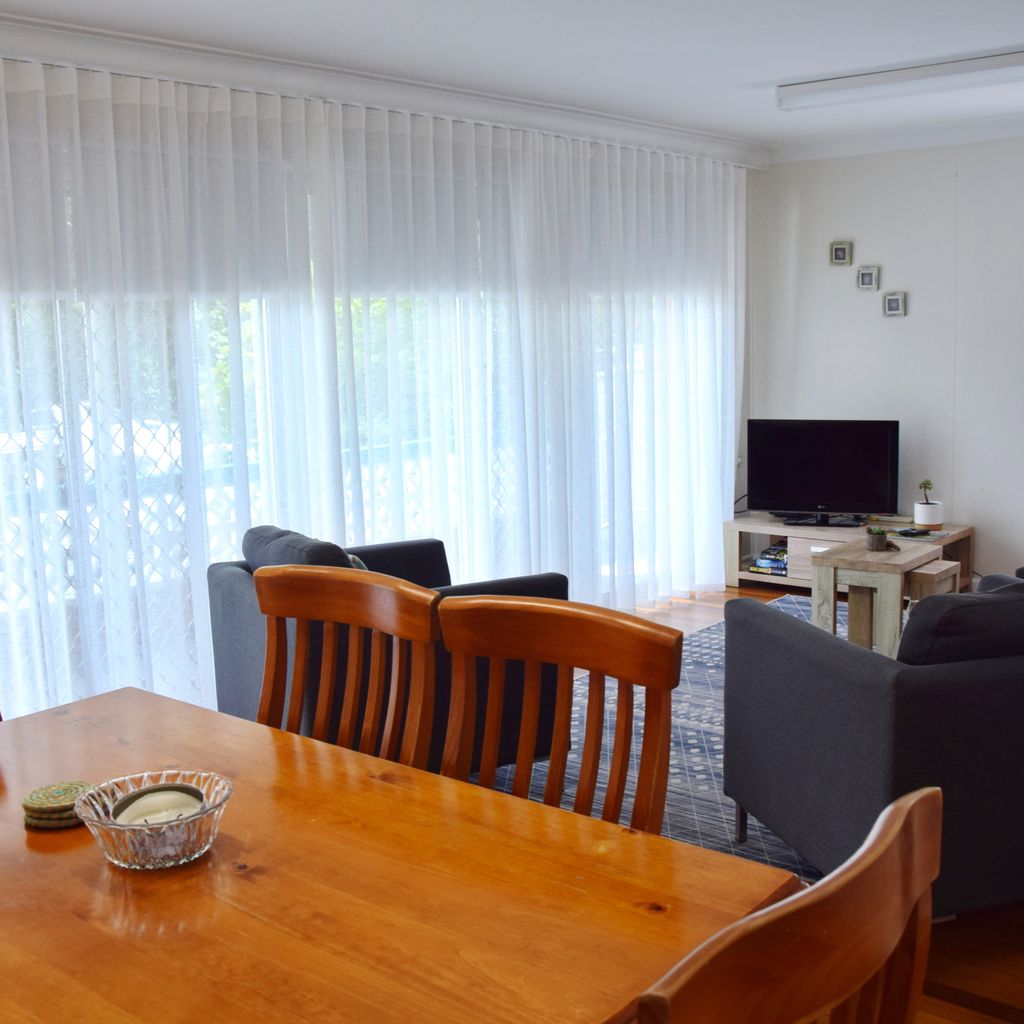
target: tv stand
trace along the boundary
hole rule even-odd
[[[828,513],[817,513],[792,515],[787,513],[771,513],[782,520],[783,525],[790,526],[803,526],[807,525],[828,526],[851,528],[859,527],[865,524],[865,517],[849,516],[840,516]]]
[[[820,525],[813,521],[804,525],[788,525],[767,512],[749,512],[724,523],[725,581],[727,586],[736,587],[743,581],[810,589],[812,576],[811,556],[830,547],[857,539],[859,534],[837,524]],[[960,562],[960,590],[969,590],[971,585],[974,527],[945,525],[942,532],[948,535],[933,542],[943,549],[943,559]],[[752,573],[747,569],[759,550],[771,543],[785,543],[788,549],[787,575],[782,576]],[[896,537],[896,541],[901,547],[928,542]]]

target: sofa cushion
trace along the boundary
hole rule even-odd
[[[273,526],[266,525],[252,528],[246,531],[242,543],[242,554],[251,571],[265,566],[282,565],[319,565],[352,568],[352,563],[345,551],[337,545]]]
[[[934,595],[923,599],[910,612],[896,658],[906,664],[923,665],[1024,655],[1024,595],[1015,586],[995,592]]]
[[[354,546],[346,551],[350,558],[358,555],[370,571],[403,579],[421,586],[432,589],[451,584],[451,577],[443,542],[435,537],[416,540],[398,541],[360,546]]]

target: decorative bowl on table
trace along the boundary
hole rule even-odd
[[[107,859],[121,867],[135,869],[165,868],[187,863],[203,855],[214,842],[223,811],[232,791],[232,782],[214,772],[193,770],[166,770],[140,773],[109,780],[81,794],[75,802],[75,811],[88,828]]]

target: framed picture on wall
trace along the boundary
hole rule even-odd
[[[852,262],[852,241],[832,241],[829,247],[829,262],[833,265],[850,265]]]
[[[885,316],[906,316],[906,292],[891,292],[883,295],[883,312]]]
[[[880,267],[876,266],[860,266],[857,271],[857,285],[858,289],[867,290],[878,290],[880,281]]]

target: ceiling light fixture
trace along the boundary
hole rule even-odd
[[[893,98],[916,94],[1019,82],[1024,81],[1024,50],[976,57],[963,58],[916,66],[777,85],[777,106],[781,111]]]

